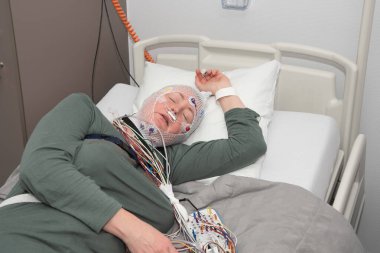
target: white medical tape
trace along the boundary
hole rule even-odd
[[[27,194],[22,194],[14,196],[5,200],[0,204],[0,208],[9,205],[19,203],[38,203],[42,202],[40,201],[31,194],[29,193]]]
[[[164,194],[168,197],[170,202],[179,213],[185,221],[188,221],[189,217],[188,218],[188,213],[186,209],[179,201],[174,195],[171,184],[161,184],[159,188],[160,188],[160,190],[164,192]]]
[[[227,88],[218,89],[220,90],[216,91],[215,96],[216,100],[218,100],[223,97],[229,96],[236,95],[236,90],[232,87],[225,87]]]

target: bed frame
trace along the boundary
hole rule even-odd
[[[325,200],[346,217],[351,223],[356,231],[364,203],[364,167],[366,140],[364,134],[359,134],[360,118],[368,52],[375,0],[364,0],[358,51],[356,63],[336,53],[313,47],[287,43],[260,44],[213,40],[203,36],[191,35],[175,35],[161,36],[138,42],[133,49],[135,79],[140,84],[143,79],[145,62],[144,55],[144,50],[159,49],[160,53],[156,55],[156,62],[162,64],[190,70],[210,68],[217,68],[224,71],[244,67],[253,67],[274,59],[280,61],[282,65],[278,81],[275,100],[275,110],[306,112],[327,115],[335,119],[339,126],[341,140],[339,153],[333,171],[328,191]],[[313,63],[311,67],[300,66],[285,63],[284,58],[290,58],[306,60]],[[342,99],[336,96],[336,91],[339,87],[335,77],[338,70],[344,75]],[[180,46],[179,53],[172,53],[173,49],[177,50]],[[184,47],[193,49],[183,52]],[[171,48],[169,53],[162,48]],[[328,71],[324,65],[330,66]],[[330,70],[332,66],[335,70]]]

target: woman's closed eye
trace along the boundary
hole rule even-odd
[[[176,102],[173,98],[169,96],[169,98],[173,103],[177,103]]]
[[[174,103],[180,103],[183,99],[183,98],[180,93],[170,93],[172,94],[168,95],[169,99]]]
[[[188,124],[191,124],[193,120],[194,117],[193,112],[191,109],[187,109],[183,111],[183,116],[185,120]]]
[[[193,120],[194,116],[194,114],[191,106],[187,101],[184,96],[180,93],[172,93],[168,95],[168,99],[174,104],[179,106],[182,107],[186,107],[181,109],[183,110],[179,110],[180,112],[180,114],[186,122],[186,123],[191,124]],[[186,100],[186,104],[185,102]]]

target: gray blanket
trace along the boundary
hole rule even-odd
[[[343,216],[330,206],[309,192],[297,186],[281,183],[276,183],[255,179],[227,175],[219,177],[213,184],[207,186],[197,182],[190,182],[174,187],[177,198],[188,198],[199,208],[210,206],[218,211],[225,223],[238,237],[238,253],[251,253],[256,252],[265,253],[274,252],[278,253],[297,252],[364,252],[363,248],[349,223],[345,220]],[[1,189],[0,193],[6,195],[18,179],[18,171],[16,171]],[[191,205],[186,205],[188,210],[192,210]]]
[[[238,253],[270,252],[365,252],[351,226],[340,213],[311,193],[297,186],[281,183],[276,183],[255,179],[226,175],[218,178],[213,184],[206,186],[197,182],[190,182],[174,187],[177,198],[188,198],[199,208],[210,206],[219,212],[224,222],[238,237]],[[190,205],[186,205],[188,211],[192,209]]]

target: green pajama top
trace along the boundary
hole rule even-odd
[[[37,212],[44,219],[57,214],[56,220],[63,215],[86,227],[95,234],[105,233],[101,229],[113,215],[121,208],[128,210],[147,222],[164,232],[172,225],[173,220],[170,203],[163,194],[143,173],[141,168],[129,157],[127,153],[116,145],[104,140],[82,140],[86,134],[105,134],[123,138],[119,133],[102,114],[85,94],[74,94],[67,97],[41,119],[30,138],[22,155],[20,180],[11,192],[10,196],[30,192],[45,204],[16,204],[0,208],[0,238],[11,229],[11,221],[5,222],[4,212],[15,207],[22,214],[21,206],[25,206],[29,215]],[[257,119],[259,115],[250,109],[235,108],[225,113],[225,118],[228,131],[228,138],[206,142],[198,142],[191,145],[180,144],[167,147],[168,159],[171,166],[171,181],[173,185],[188,181],[220,175],[239,169],[256,161],[267,149]],[[29,227],[45,225],[32,221],[26,222]],[[17,217],[13,217],[14,209],[7,217],[17,223]]]

